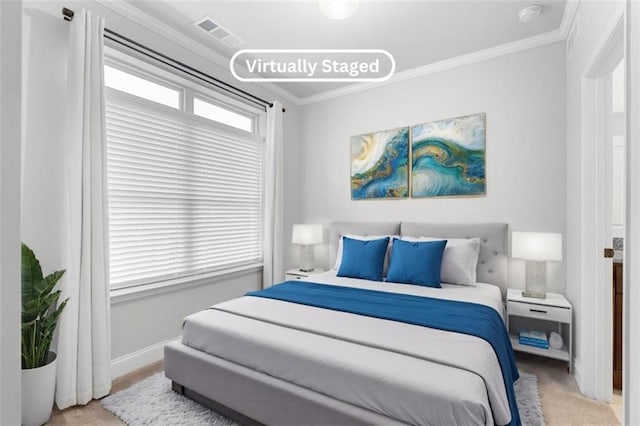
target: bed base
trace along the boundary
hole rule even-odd
[[[264,426],[263,424],[252,419],[215,401],[176,382],[172,380],[172,390],[177,393],[182,395],[230,419],[235,421],[241,425],[246,426]]]
[[[276,378],[191,348],[179,342],[173,342],[165,345],[165,374],[173,383],[173,389],[189,398],[210,408],[215,411],[244,425],[322,425],[343,426],[376,425],[404,425],[405,423],[288,382]]]

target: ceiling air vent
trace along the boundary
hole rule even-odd
[[[219,40],[222,40],[227,37],[231,35],[231,33],[227,30],[223,28],[218,26],[217,28],[209,33]]]
[[[206,17],[198,21],[194,24],[198,26],[202,29],[208,32],[213,30],[219,26],[208,17]]]
[[[243,40],[236,36],[232,34],[231,35],[222,40],[221,40],[223,44],[230,48],[234,48],[239,46],[243,44],[244,42]]]
[[[242,39],[214,21],[209,17],[207,15],[193,24],[209,34],[229,48],[234,48],[239,46],[245,42]]]

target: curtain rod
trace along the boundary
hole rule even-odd
[[[272,103],[234,86],[185,64],[120,34],[105,27],[105,38],[117,43],[189,75],[227,92],[233,95],[264,107],[274,107]],[[63,6],[62,10],[63,20],[71,22],[74,17],[74,11]],[[282,108],[282,112],[286,112],[286,108]]]

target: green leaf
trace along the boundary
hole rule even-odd
[[[35,290],[38,294],[46,294],[51,292],[59,280],[65,272],[64,270],[60,271],[57,271],[53,273],[42,279],[42,281],[34,284]]]
[[[42,270],[39,262],[34,253],[26,244],[22,243],[21,249],[22,253],[22,269],[21,273],[22,279],[22,299],[34,297],[33,293],[35,284],[40,282],[43,278]]]
[[[40,264],[34,253],[23,243],[22,246],[22,368],[36,368],[45,365],[58,321],[69,299],[57,304],[61,294],[61,290],[54,290],[58,282],[64,274],[65,270],[56,271],[44,277],[43,276]]]

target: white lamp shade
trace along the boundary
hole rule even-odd
[[[323,242],[323,229],[321,225],[301,224],[295,224],[293,227],[292,243],[295,244],[306,245],[319,244]]]
[[[520,232],[512,232],[512,257],[535,261],[562,261],[562,234],[556,233]]]

